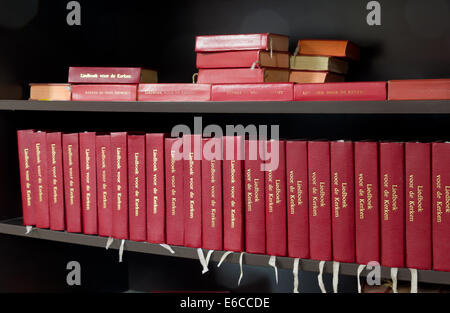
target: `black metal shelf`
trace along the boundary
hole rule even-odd
[[[22,218],[16,218],[0,222],[0,233],[5,234],[67,243],[104,248],[106,246],[107,238],[93,235],[87,235],[62,231],[54,231],[46,229],[40,229],[34,228],[31,233],[25,234],[26,230],[22,223]],[[136,242],[127,240],[124,246],[124,250],[128,251],[151,254],[192,259],[198,259],[197,249],[193,248],[178,246],[171,246],[176,254],[171,254],[170,252],[159,245],[145,242]],[[418,282],[442,284],[450,285],[450,272],[426,270],[418,270]],[[246,253],[243,258],[243,263],[248,265],[259,266],[269,266],[268,263],[270,256],[266,255],[254,254]],[[307,259],[302,259],[300,263],[300,270],[315,272],[319,272],[319,261]],[[358,264],[350,263],[341,263],[339,274],[344,275],[356,276],[357,272]],[[292,270],[294,259],[289,257],[277,257],[277,267]],[[410,281],[410,273],[409,269],[403,268],[398,269],[398,280]],[[226,262],[233,263],[239,263],[239,253],[233,253],[227,257]],[[385,267],[381,267],[381,277],[384,279],[390,279],[390,268]],[[211,261],[218,262],[225,251],[217,251],[211,255]],[[332,262],[327,262],[324,267],[324,273],[332,273]],[[114,240],[111,249],[119,249],[120,245],[120,240]],[[367,274],[364,270],[360,276],[364,276]]]
[[[139,112],[168,113],[229,113],[252,114],[450,114],[450,100],[443,100],[424,101],[420,100],[410,101],[311,101],[263,102],[152,102],[91,102],[69,101],[40,101],[18,100],[0,100],[0,110],[21,111],[57,111],[80,112]]]

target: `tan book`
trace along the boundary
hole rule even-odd
[[[71,100],[71,84],[61,84],[57,83],[45,84],[41,84],[31,83],[30,86],[30,96],[29,100],[60,101],[67,101]]]
[[[289,82],[298,83],[315,83],[338,82],[345,82],[345,77],[341,75],[328,72],[308,71],[290,71]]]
[[[348,62],[344,60],[333,57],[321,56],[290,56],[290,69],[294,70],[315,71],[327,71],[340,74],[347,74],[348,70]]]

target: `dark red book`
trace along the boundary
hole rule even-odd
[[[263,67],[285,68],[289,68],[289,53],[279,53],[273,52],[271,55],[270,51],[254,50],[248,50],[246,51],[233,51],[215,52],[197,53],[196,64],[198,69],[205,68],[240,68]]]
[[[289,69],[254,68],[229,68],[227,69],[199,69],[197,83],[202,84],[235,84],[258,83],[272,83],[289,82]]]
[[[89,85],[72,85],[72,100],[75,101],[136,101],[137,97],[137,85],[119,84],[112,85],[100,84],[93,84]]]
[[[146,146],[147,194],[147,241],[153,243],[165,243],[165,184],[164,161],[164,146],[165,134],[159,133],[154,133],[150,134],[146,134]]]
[[[190,83],[182,84],[178,84],[173,83],[165,84],[157,83],[159,84],[139,84],[138,91],[138,101],[184,101],[182,102],[191,101],[210,101],[211,95],[211,85],[207,84],[194,84]]]
[[[202,187],[201,172],[202,166],[201,162],[202,158],[202,140],[201,135],[184,135],[183,138],[184,169],[183,167],[184,187],[184,206],[185,210],[184,227],[184,245],[188,247],[199,248],[202,246],[202,192]]]
[[[261,84],[234,84],[212,85],[212,101],[293,101],[293,93],[294,85],[291,83],[275,83],[271,84],[267,83]]]
[[[289,45],[289,39],[287,36],[267,33],[261,34],[239,34],[217,35],[205,35],[196,37],[195,46],[195,51],[198,52],[225,51],[248,50],[263,50],[284,51],[288,51]]]
[[[165,138],[165,172],[166,206],[166,240],[167,244],[180,246],[184,245],[184,198],[183,193],[184,189],[183,178],[183,142],[182,138]]]
[[[128,205],[128,167],[127,136],[127,132],[116,132],[111,134],[111,139],[112,155],[111,159],[112,167],[112,196],[113,228],[113,237],[117,239],[129,239]]]
[[[223,140],[223,212],[224,250],[239,252],[244,251],[244,224],[243,217],[244,211],[243,194],[243,164],[244,154],[243,156],[244,143],[242,137],[224,136]]]
[[[432,262],[431,213],[431,144],[427,143],[409,142],[405,144],[405,177],[406,199],[406,267],[429,270],[432,266]]]
[[[245,204],[245,246],[246,252],[250,253],[265,254],[266,250],[265,199],[265,181],[264,162],[261,153],[264,155],[264,142],[256,140],[245,140],[244,180],[245,182],[245,194],[244,198]]]
[[[31,154],[32,152],[32,142],[31,137],[34,130],[17,130],[18,147],[19,161],[20,175],[21,189],[22,200],[23,222],[25,226],[35,226],[35,214],[34,197],[32,185],[33,184],[32,179],[33,174],[32,173],[34,166],[31,164],[32,160]]]
[[[354,182],[354,157],[353,142],[349,141],[335,141],[330,143],[331,177],[332,231],[333,253],[333,261],[342,262],[355,263],[355,196],[354,191],[355,187]]]
[[[271,164],[265,163],[265,183],[266,229],[266,252],[268,255],[283,256],[287,256],[287,230],[286,207],[286,174],[285,151],[285,141],[272,140],[265,143],[265,156],[271,155]],[[277,163],[272,161],[277,159]]]
[[[69,67],[69,71],[68,82],[76,84],[128,84],[137,84],[141,82],[157,82],[157,75],[156,71],[147,69],[142,69],[138,67]]]
[[[203,151],[202,168],[201,174],[202,176],[202,248],[210,250],[223,250],[223,241],[222,194],[222,143],[220,138],[206,138],[202,140]]]
[[[79,145],[79,137],[78,133],[74,133],[70,134],[62,134],[63,150],[64,185],[65,199],[66,230],[69,232],[73,232],[78,233],[82,232],[82,224],[81,220],[82,212],[81,207],[80,172]]]
[[[309,221],[308,198],[308,170],[307,141],[286,141],[286,171],[287,193],[287,209],[288,253],[288,257],[301,258],[306,259],[310,257],[309,248]]]
[[[309,219],[310,241],[310,258],[315,260],[328,261],[332,260],[331,206],[330,183],[330,146],[328,141],[308,141],[308,169],[309,205]]]
[[[380,229],[379,184],[379,167],[378,142],[367,142],[361,141],[354,143],[355,183],[355,218],[356,240],[356,263],[366,265],[371,261],[380,261]]]
[[[129,193],[129,239],[135,241],[147,241],[147,231],[146,226],[147,222],[146,215],[146,159],[145,150],[146,152],[145,142],[145,135],[128,135],[128,181],[129,185],[128,189]]]
[[[433,244],[433,270],[450,271],[450,241],[447,239],[450,238],[450,174],[449,170],[450,158],[450,142],[432,143],[432,216],[433,220],[432,224],[433,234],[432,232]]]
[[[415,80],[394,80],[388,81],[388,100],[444,100],[450,99],[450,79],[419,79]]]
[[[79,133],[80,165],[81,197],[82,203],[83,232],[86,234],[98,234],[97,212],[96,165],[96,134],[92,132]]]
[[[49,201],[50,229],[60,231],[65,229],[64,200],[63,166],[62,147],[62,134],[59,132],[49,132],[47,135],[47,154],[48,162]]]
[[[335,82],[331,83],[322,83],[296,84],[294,87],[294,101],[357,101],[380,100],[386,100],[386,82]]]
[[[111,137],[110,135],[109,135],[96,135],[96,157],[97,179],[97,189],[98,211],[98,234],[101,236],[109,237],[113,236],[113,205],[112,175],[113,174]]]
[[[381,265],[391,267],[404,267],[405,261],[405,212],[404,189],[404,144],[399,142],[381,142],[380,147],[380,188],[382,208],[381,229]]]

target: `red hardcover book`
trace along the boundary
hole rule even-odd
[[[79,148],[79,137],[78,133],[74,133],[70,134],[62,134],[63,150],[64,185],[65,197],[66,230],[69,232],[73,232],[78,233],[82,232],[81,211],[80,169]]]
[[[33,130],[17,130],[19,162],[20,174],[21,187],[22,201],[23,221],[24,225],[29,226],[35,226],[35,214],[34,197],[32,185],[32,171],[34,167],[31,163],[32,161],[31,152],[32,154],[32,142],[31,137],[33,133]]]
[[[309,244],[309,222],[308,199],[308,170],[307,141],[286,141],[286,170],[287,192],[287,201],[288,257],[301,258],[306,259],[310,257]]]
[[[380,256],[379,213],[379,169],[378,142],[354,142],[355,198],[355,218],[356,240],[356,263],[366,265],[371,261],[380,261]]]
[[[265,164],[265,196],[266,204],[266,252],[268,255],[283,256],[287,256],[287,231],[286,208],[286,174],[285,151],[285,141],[270,140],[265,143],[265,157],[271,156],[271,162],[275,159],[278,161],[270,165]]]
[[[450,142],[441,143],[432,143],[432,216],[433,220],[432,224],[433,234],[432,232],[433,244],[433,270],[450,271],[450,241],[448,240],[450,237],[450,174],[449,170],[450,158]]]
[[[96,157],[97,179],[97,189],[98,211],[98,234],[101,236],[109,237],[113,236],[113,218],[112,185],[112,175],[113,171],[112,162],[112,156],[111,135],[96,135]]]
[[[242,137],[224,136],[223,139],[223,205],[223,214],[224,250],[239,252],[244,251],[244,225],[243,216],[244,212],[243,193],[243,155],[244,143]]]
[[[164,150],[164,144],[165,134],[159,133],[154,133],[150,134],[146,134],[146,145],[147,193],[147,241],[153,243],[165,243],[165,195]]]
[[[76,84],[78,83],[97,84],[137,84],[141,82],[157,82],[157,75],[156,71],[147,69],[142,69],[138,67],[69,67],[69,73],[68,82]]]
[[[202,52],[225,51],[248,50],[263,50],[284,51],[288,51],[289,45],[289,40],[288,36],[266,33],[261,34],[240,34],[218,35],[197,36],[195,44],[195,52]]]
[[[270,53],[270,51],[254,50],[248,50],[246,51],[233,51],[217,52],[197,53],[196,64],[198,69],[203,68],[240,68],[263,67],[289,68],[289,53]]]
[[[80,160],[80,172],[82,208],[83,228],[83,232],[86,234],[98,234],[97,213],[97,194],[96,183],[97,185],[96,176],[96,134],[93,132],[85,132],[79,134]]]
[[[294,101],[357,101],[380,100],[386,100],[386,82],[336,82],[332,83],[322,83],[296,84],[294,87]]]
[[[177,84],[173,83],[167,84],[139,84],[138,91],[138,101],[210,101],[211,95],[211,85],[207,84]]]
[[[50,229],[60,231],[65,229],[64,200],[63,170],[62,143],[62,134],[59,132],[51,132],[47,134],[47,147],[48,167],[49,197]]]
[[[444,100],[450,99],[450,79],[419,79],[415,80],[394,80],[388,81],[388,100]]]
[[[127,132],[116,132],[111,134],[111,140],[112,154],[111,158],[112,168],[112,195],[113,237],[117,239],[129,239],[128,206],[128,173]]]
[[[330,143],[331,177],[332,231],[333,253],[333,261],[342,262],[355,263],[355,223],[354,164],[353,155],[354,157],[353,142],[347,141],[335,141]]]
[[[147,241],[147,234],[146,225],[147,223],[146,216],[146,158],[145,135],[128,135],[128,181],[129,185],[128,189],[129,193],[129,239],[135,241]]]
[[[89,85],[72,85],[72,100],[75,101],[136,101],[137,97],[137,85],[117,84],[113,85],[99,84],[93,84]]]
[[[222,144],[220,138],[206,138],[202,140],[203,151],[202,168],[202,246],[204,249],[215,250],[223,250],[223,241],[222,194]]]
[[[235,84],[258,83],[272,83],[289,82],[289,70],[287,69],[252,68],[230,68],[226,69],[199,69],[197,84]]]
[[[166,182],[165,186],[166,192],[166,240],[167,244],[180,246],[184,245],[184,198],[183,193],[184,189],[183,178],[183,155],[182,138],[165,138],[165,178]]]
[[[265,199],[265,184],[264,159],[264,142],[256,140],[245,140],[244,179],[245,183],[245,246],[246,252],[250,253],[265,254],[266,250]]]
[[[310,253],[310,259],[326,261],[332,260],[332,244],[331,221],[330,168],[330,146],[328,141],[308,141],[308,169],[309,205]]]
[[[431,213],[431,144],[426,143],[409,142],[405,144],[405,177],[406,199],[406,267],[410,268],[425,269],[429,270],[432,266]]]
[[[233,84],[213,85],[212,88],[211,100],[214,101],[293,101],[293,93],[294,85],[291,83],[265,83],[263,84]]]
[[[404,144],[397,142],[382,142],[380,145],[380,189],[382,205],[381,232],[381,265],[391,267],[404,267],[405,235],[404,176]]]

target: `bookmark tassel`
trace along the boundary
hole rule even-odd
[[[232,251],[228,251],[224,253],[221,258],[217,266],[218,267],[222,266],[221,265],[225,260],[228,256],[229,255],[233,253]]]
[[[410,292],[413,293],[418,293],[418,274],[417,269],[409,269],[411,273],[411,288]]]
[[[198,73],[194,73],[192,77],[192,83],[195,84],[197,83],[198,75]]]
[[[125,239],[122,239],[121,242],[119,250],[119,263],[123,262],[122,261],[124,248]]]
[[[243,268],[242,264],[243,262],[243,258],[244,252],[241,252],[239,259],[240,270],[240,274],[238,282],[238,286],[240,286],[241,280],[243,276]]]
[[[167,250],[172,254],[175,254],[175,251],[167,244],[160,244],[160,246]]]
[[[206,260],[204,256],[203,251],[201,248],[198,248],[197,251],[198,257],[199,255],[199,260],[203,268],[202,273],[203,274],[207,272],[208,272],[208,267],[206,263]]]
[[[25,234],[27,235],[30,234],[33,229],[33,227],[31,226],[26,226],[26,230]]]
[[[361,286],[360,277],[361,273],[364,269],[367,266],[365,265],[359,265],[357,271],[357,277],[358,289],[358,293],[361,293]]]
[[[270,38],[269,44],[270,46],[270,57],[272,60],[273,54],[273,42],[271,36]]]
[[[271,256],[268,263],[270,266],[274,268],[275,276],[276,280],[276,284],[278,284],[278,270],[276,264],[276,256]]]
[[[333,285],[333,289],[334,293],[337,293],[338,291],[339,272],[340,263],[335,261],[333,263],[333,277],[332,281]]]
[[[293,293],[299,293],[298,289],[299,281],[298,277],[299,267],[299,263],[300,259],[299,258],[295,258],[294,261],[293,269],[294,283]]]
[[[319,264],[319,269],[318,280],[319,286],[321,290],[322,293],[326,293],[326,290],[324,286],[323,277],[323,271],[325,263],[325,261],[320,261]]]
[[[397,280],[398,268],[391,268],[391,272],[392,286],[393,293],[398,293],[397,284]]]
[[[108,237],[106,244],[106,250],[108,250],[113,242],[114,239],[112,237]]]

